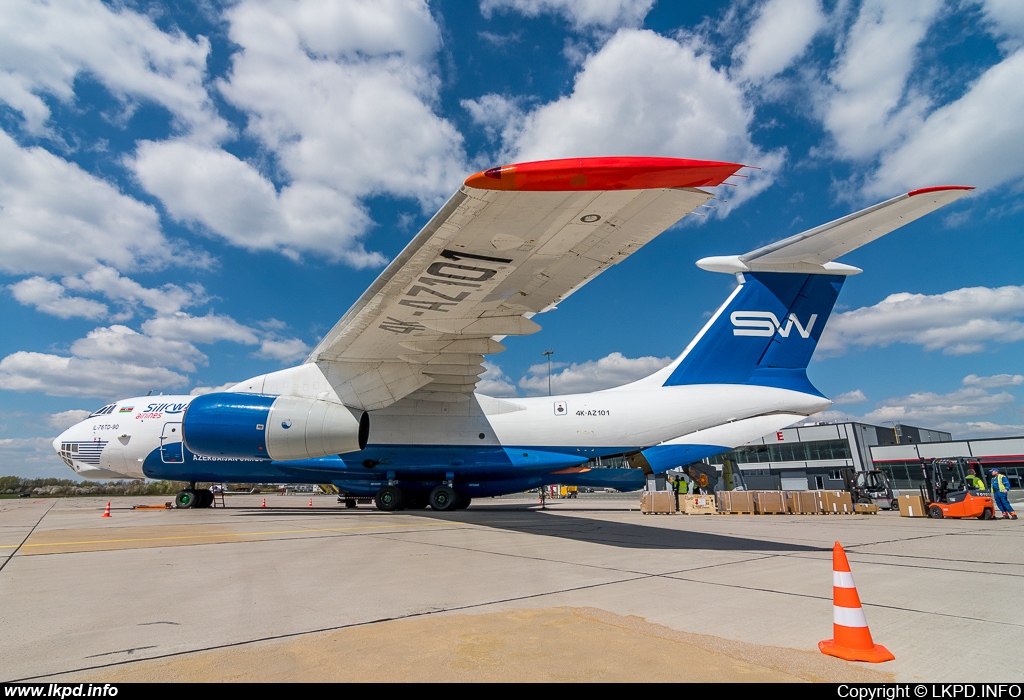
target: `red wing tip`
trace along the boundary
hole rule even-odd
[[[917,189],[910,192],[907,195],[911,197],[919,195],[942,191],[958,190],[967,191],[971,191],[976,188],[972,186],[936,186],[934,187],[930,187]]]
[[[745,166],[734,163],[658,157],[594,157],[541,161],[513,164],[488,169],[466,178],[465,185],[476,189],[531,191],[592,191],[703,187],[718,186]]]

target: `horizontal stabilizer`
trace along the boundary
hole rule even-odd
[[[700,268],[710,271],[733,273],[757,271],[815,274],[848,275],[860,273],[859,268],[834,262],[839,257],[966,195],[973,187],[948,186],[916,190],[742,255],[708,257],[696,262]]]

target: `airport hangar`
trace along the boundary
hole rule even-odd
[[[743,487],[750,490],[843,490],[844,484],[841,469],[852,467],[859,471],[878,469],[888,474],[894,489],[916,489],[923,484],[921,464],[924,459],[950,457],[974,457],[987,468],[997,468],[1008,476],[1013,488],[1024,488],[1024,437],[1012,437],[954,440],[949,432],[898,424],[881,426],[857,422],[820,422],[784,429],[702,461],[721,472],[724,458],[731,459],[741,475]],[[606,459],[592,462],[591,467],[609,467],[626,466],[622,460]]]

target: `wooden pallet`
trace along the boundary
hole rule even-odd
[[[720,511],[719,514],[728,515],[753,515],[756,514],[752,511]]]

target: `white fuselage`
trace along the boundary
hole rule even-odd
[[[819,396],[769,387],[738,385],[689,385],[668,387],[614,389],[589,393],[527,398],[500,399],[479,395],[460,403],[405,400],[370,414],[370,445],[422,446],[424,450],[445,446],[572,448],[588,457],[667,444],[720,445],[723,449],[740,445],[829,407],[830,401]],[[183,411],[195,396],[159,396],[122,400],[104,415],[95,415],[68,429],[54,441],[54,447],[70,467],[81,476],[94,479],[145,478],[141,467],[146,457],[163,444],[180,440]]]

